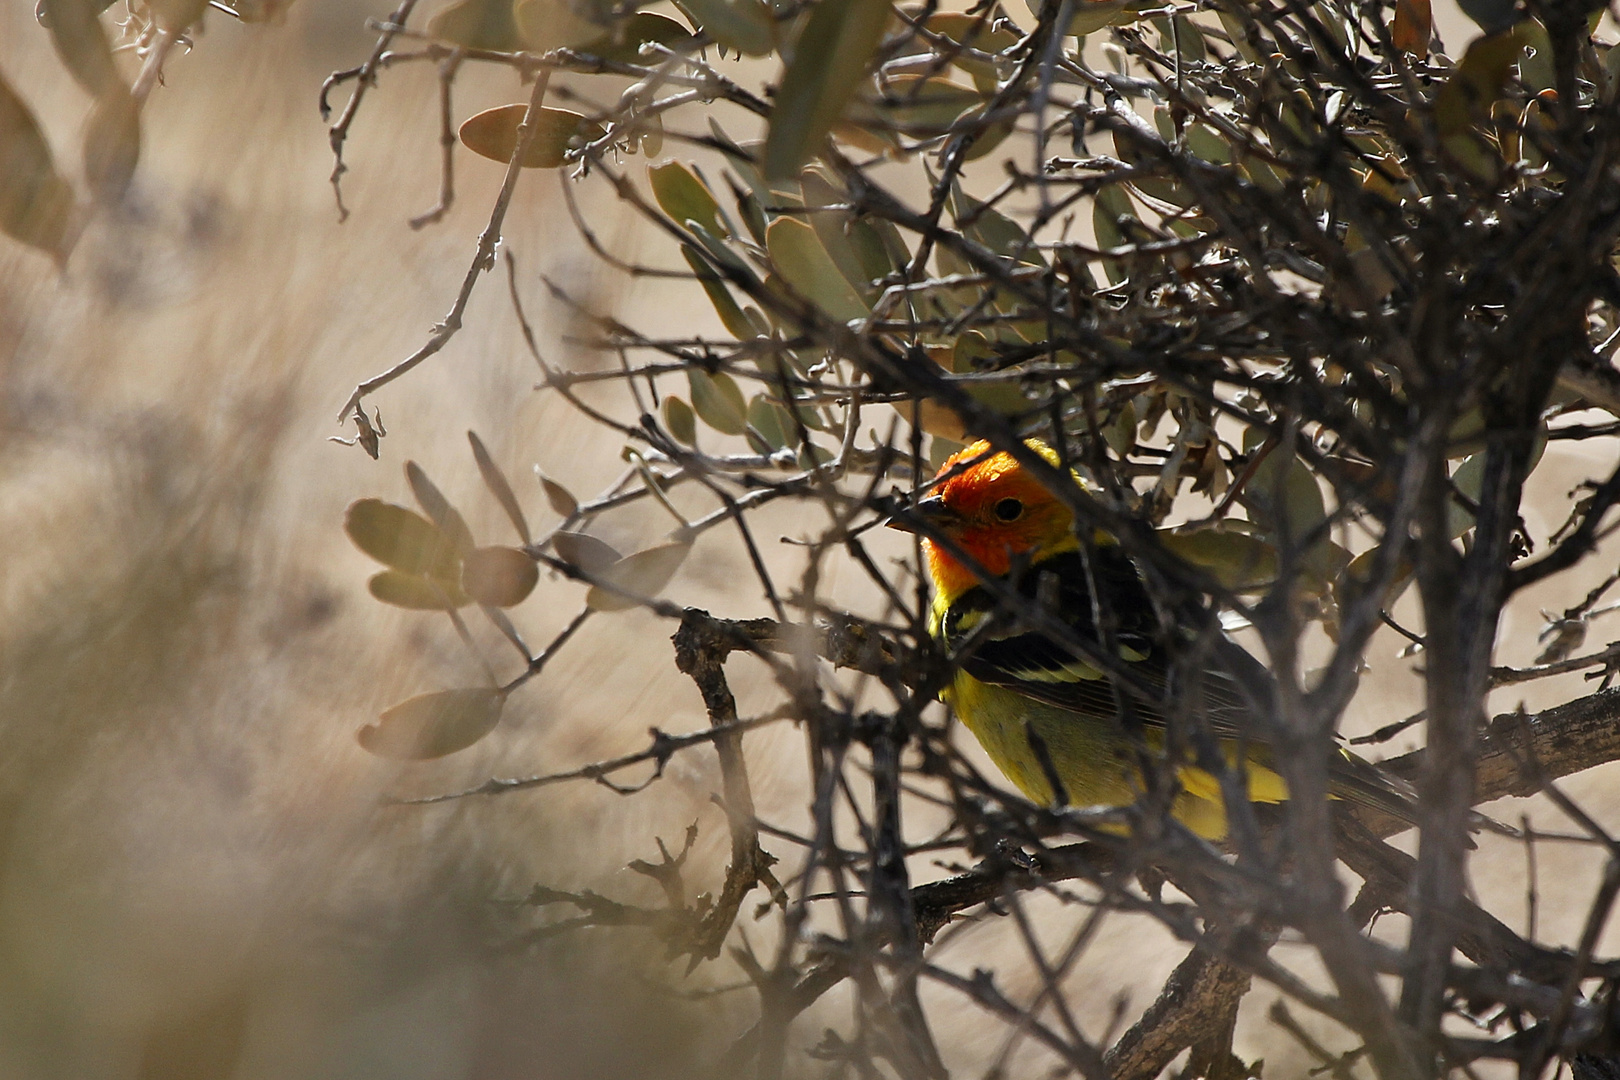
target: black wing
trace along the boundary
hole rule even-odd
[[[1136,718],[1152,726],[1164,726],[1168,700],[1196,690],[1214,733],[1233,736],[1253,729],[1253,709],[1237,680],[1213,668],[1203,672],[1201,688],[1178,686],[1164,649],[1155,612],[1135,564],[1116,546],[1106,544],[1086,553],[1075,551],[1049,558],[1029,568],[1016,582],[1018,594],[1065,625],[1071,631],[1073,646],[1038,630],[1027,629],[982,587],[970,590],[951,605],[942,622],[944,643],[956,650],[978,633],[960,667],[984,683],[1010,688],[1031,699],[1086,715],[1112,718],[1121,712],[1116,687],[1125,690]],[[1097,630],[1097,615],[1115,627],[1112,635],[1128,678],[1116,680],[1105,675],[1103,635]],[[1253,685],[1264,686],[1264,673],[1258,662],[1236,645],[1222,641],[1222,662],[1250,666],[1244,677],[1261,676]],[[1093,604],[1092,582],[1096,583],[1102,601]]]

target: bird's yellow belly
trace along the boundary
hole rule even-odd
[[[1078,806],[1124,806],[1142,796],[1144,788],[1132,745],[1111,718],[1091,717],[1038,702],[1012,690],[987,684],[960,672],[944,697],[1000,770],[1032,801],[1048,805],[1054,798],[1040,760],[1029,742],[1026,725],[1030,725],[1045,743],[1054,770],[1064,786],[1069,803]],[[1227,834],[1227,820],[1218,780],[1208,772],[1187,764],[1177,770],[1182,789],[1173,806],[1174,816],[1195,833],[1209,839],[1219,839]],[[1247,768],[1251,801],[1278,802],[1287,799],[1286,785],[1278,774],[1251,758]],[[1160,741],[1149,731],[1147,748],[1157,752]],[[1229,755],[1235,759],[1235,747],[1228,747]]]

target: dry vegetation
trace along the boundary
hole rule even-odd
[[[0,855],[0,1075],[27,1080],[703,1076],[753,1017],[740,972],[726,957],[689,975],[652,934],[603,926],[546,934],[517,902],[537,883],[655,906],[658,885],[624,868],[699,826],[685,875],[692,892],[716,889],[729,852],[718,763],[708,746],[675,756],[662,780],[630,799],[588,782],[419,807],[389,801],[461,790],[491,778],[572,768],[645,747],[648,727],[681,734],[707,725],[702,699],[672,663],[669,622],[642,610],[593,619],[477,747],[435,762],[398,764],[363,752],[354,729],[406,695],[478,680],[478,667],[440,620],[375,604],[363,587],[373,567],[341,534],[343,506],[363,494],[409,502],[401,460],[420,461],[487,542],[511,543],[510,525],[482,485],[461,433],[476,428],[510,477],[526,481],[535,463],[582,494],[607,488],[619,471],[618,437],[534,386],[536,374],[498,279],[486,280],[445,352],[376,399],[389,431],[381,463],[329,442],[332,410],[352,386],[415,349],[456,291],[503,170],[463,154],[456,203],[442,222],[417,232],[405,225],[436,198],[436,90],[426,67],[391,77],[351,136],[341,225],[325,178],[332,164],[313,96],[322,78],[370,50],[361,3],[304,3],[273,28],[211,17],[194,53],[174,58],[147,111],[146,144],[127,210],[97,216],[61,274],[40,254],[0,240]],[[621,276],[594,259],[574,233],[550,175],[524,174],[505,231],[547,357],[581,371],[606,362],[567,340],[590,330],[539,285],[547,274],[592,308],[667,336],[717,330],[687,285]],[[1149,916],[1112,915],[1066,978],[1080,1027],[1098,1040],[1141,1012],[1185,951]],[[0,67],[39,115],[65,163],[88,100],[61,69],[25,3],[0,8]],[[924,994],[946,1064],[968,1077],[1007,1057],[1009,1075],[1051,1064],[963,998],[932,986]],[[735,534],[714,529],[668,589],[670,599],[737,617],[769,614]],[[760,818],[808,833],[809,783],[801,734],[782,724],[750,735],[745,746]],[[1603,866],[1587,847],[1539,845],[1535,936],[1552,945],[1576,939]],[[1029,1001],[1043,986],[1015,919],[984,917],[929,955],[953,972],[992,968],[1009,999]],[[1610,541],[1586,567],[1516,598],[1506,618],[1497,663],[1530,665],[1544,619],[1605,578],[1619,550]],[[1541,545],[1562,522],[1564,493],[1612,467],[1612,441],[1553,444],[1535,477],[1551,508],[1526,507],[1527,530]],[[1344,727],[1362,733],[1413,711],[1422,689],[1390,631],[1368,649],[1373,672]],[[1478,901],[1520,930],[1525,924],[1525,847],[1485,835],[1471,868]],[[1300,1076],[1316,1062],[1265,1013],[1276,995],[1260,992],[1241,1016],[1234,1050],[1272,1076]],[[584,197],[600,238],[618,257],[670,264],[667,242],[597,191]],[[521,614],[532,640],[549,640],[577,608],[583,585],[545,574]],[[1093,894],[1078,887],[1023,902],[1033,935],[1058,952]],[[803,509],[775,506],[751,518],[769,563],[792,578],[801,559],[774,539],[801,531]],[[885,611],[862,573],[834,561],[822,583],[824,602],[875,618]],[[1591,689],[1580,674],[1494,692],[1494,710],[1555,705]],[[511,73],[469,69],[456,85],[458,115],[515,100]],[[606,519],[601,535],[632,551],[668,529],[661,509],[641,506]],[[1604,822],[1620,821],[1612,764],[1570,779],[1565,790]],[[728,669],[744,716],[777,704],[768,669],[745,657]],[[849,1021],[854,993],[834,991],[792,1030],[801,1047]],[[1568,826],[1539,798],[1491,805],[1496,818]],[[745,904],[738,932],[768,956],[778,925],[751,922],[759,891]],[[911,857],[912,881],[944,877],[964,855]],[[872,543],[884,565],[910,550],[896,536]],[[922,808],[907,824],[919,838],[946,821]],[[1278,957],[1315,978],[1314,962],[1285,942]],[[532,519],[548,513],[537,488],[522,489]],[[1399,942],[1405,923],[1391,915],[1378,933]],[[690,513],[708,505],[684,490],[674,497]],[[1620,949],[1612,928],[1597,951]]]

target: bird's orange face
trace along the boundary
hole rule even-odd
[[[938,475],[943,478],[914,511],[954,541],[979,564],[981,571],[1000,576],[1009,572],[1016,557],[1037,560],[1059,546],[1072,543],[1073,513],[1007,452],[991,453],[988,442],[978,442],[963,449],[943,464]],[[975,571],[926,538],[923,544],[937,588],[953,597],[978,581]],[[1043,443],[1030,439],[1029,447],[1056,464],[1056,454]]]

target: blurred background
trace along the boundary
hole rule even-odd
[[[309,0],[276,26],[245,26],[212,12],[193,52],[173,57],[145,112],[143,156],[126,209],[94,220],[63,271],[22,245],[0,240],[0,1078],[40,1080],[701,1076],[752,1019],[739,968],[725,957],[687,976],[650,934],[602,928],[544,937],[516,904],[536,882],[656,905],[657,886],[623,867],[700,826],[687,877],[693,893],[716,887],[728,848],[712,752],[679,755],[663,780],[631,799],[585,784],[414,808],[386,801],[579,765],[646,746],[648,727],[687,732],[707,725],[695,688],[672,667],[666,624],[637,611],[597,619],[509,708],[495,735],[447,760],[402,766],[362,752],[353,732],[404,696],[480,679],[476,664],[441,619],[380,606],[364,591],[373,566],[341,533],[343,507],[363,495],[409,502],[400,463],[416,459],[489,542],[512,543],[509,524],[481,486],[463,432],[478,430],[541,523],[548,511],[529,475],[536,464],[584,498],[620,471],[617,441],[533,386],[536,377],[498,275],[481,283],[462,331],[434,360],[372,399],[389,430],[381,462],[326,440],[352,386],[415,350],[454,298],[502,175],[499,165],[459,153],[456,204],[443,222],[415,232],[405,224],[438,197],[437,85],[427,65],[386,71],[351,132],[342,223],[327,180],[333,163],[315,97],[325,75],[362,62],[390,5],[357,0]],[[614,273],[577,240],[552,173],[525,173],[505,231],[543,351],[571,367],[604,362],[567,342],[578,321],[542,287],[544,273],[595,309],[635,322],[715,328],[692,292]],[[1072,982],[1094,1036],[1146,1005],[1182,952],[1150,923],[1119,916],[1109,922]],[[74,177],[87,98],[63,71],[27,0],[0,5],[0,69],[41,120],[62,170]],[[715,529],[670,588],[673,598],[739,617],[764,613],[740,545]],[[786,725],[748,736],[760,814],[791,828],[806,802],[802,737]],[[1567,940],[1579,925],[1599,866],[1582,848],[1543,852],[1542,935]],[[1011,995],[1035,991],[1010,920],[989,920],[937,957],[962,971],[999,966]],[[938,1000],[938,1029],[953,1067],[976,1076],[1000,1053],[1006,1033],[958,999]],[[1354,720],[1375,727],[1414,709],[1419,685],[1389,638]],[[1488,841],[1475,866],[1480,897],[1522,926],[1522,851]],[[592,187],[581,194],[601,237],[615,253],[670,265],[670,255]],[[546,580],[516,616],[532,641],[545,641],[578,610],[580,586]],[[1246,1019],[1237,1051],[1280,1076],[1300,1073],[1306,1060],[1259,1017]],[[466,69],[456,85],[456,116],[526,97],[510,74]],[[627,551],[654,541],[670,524],[655,507],[611,516],[601,533]],[[1504,662],[1530,662],[1542,607],[1571,600],[1532,596],[1509,622]],[[1558,497],[1606,465],[1554,447],[1540,475]],[[775,701],[764,669],[740,659],[729,668],[745,714]],[[1620,818],[1612,771],[1596,770],[1569,785],[1596,812]],[[837,991],[794,1029],[807,1047],[852,1004]],[[1048,897],[1030,905],[1059,942],[1081,915]],[[797,531],[792,509],[759,521],[773,560],[792,565],[774,537]],[[855,610],[874,606],[858,575],[824,585]],[[767,951],[775,927],[748,919],[742,932]],[[918,878],[947,872],[919,859]]]

